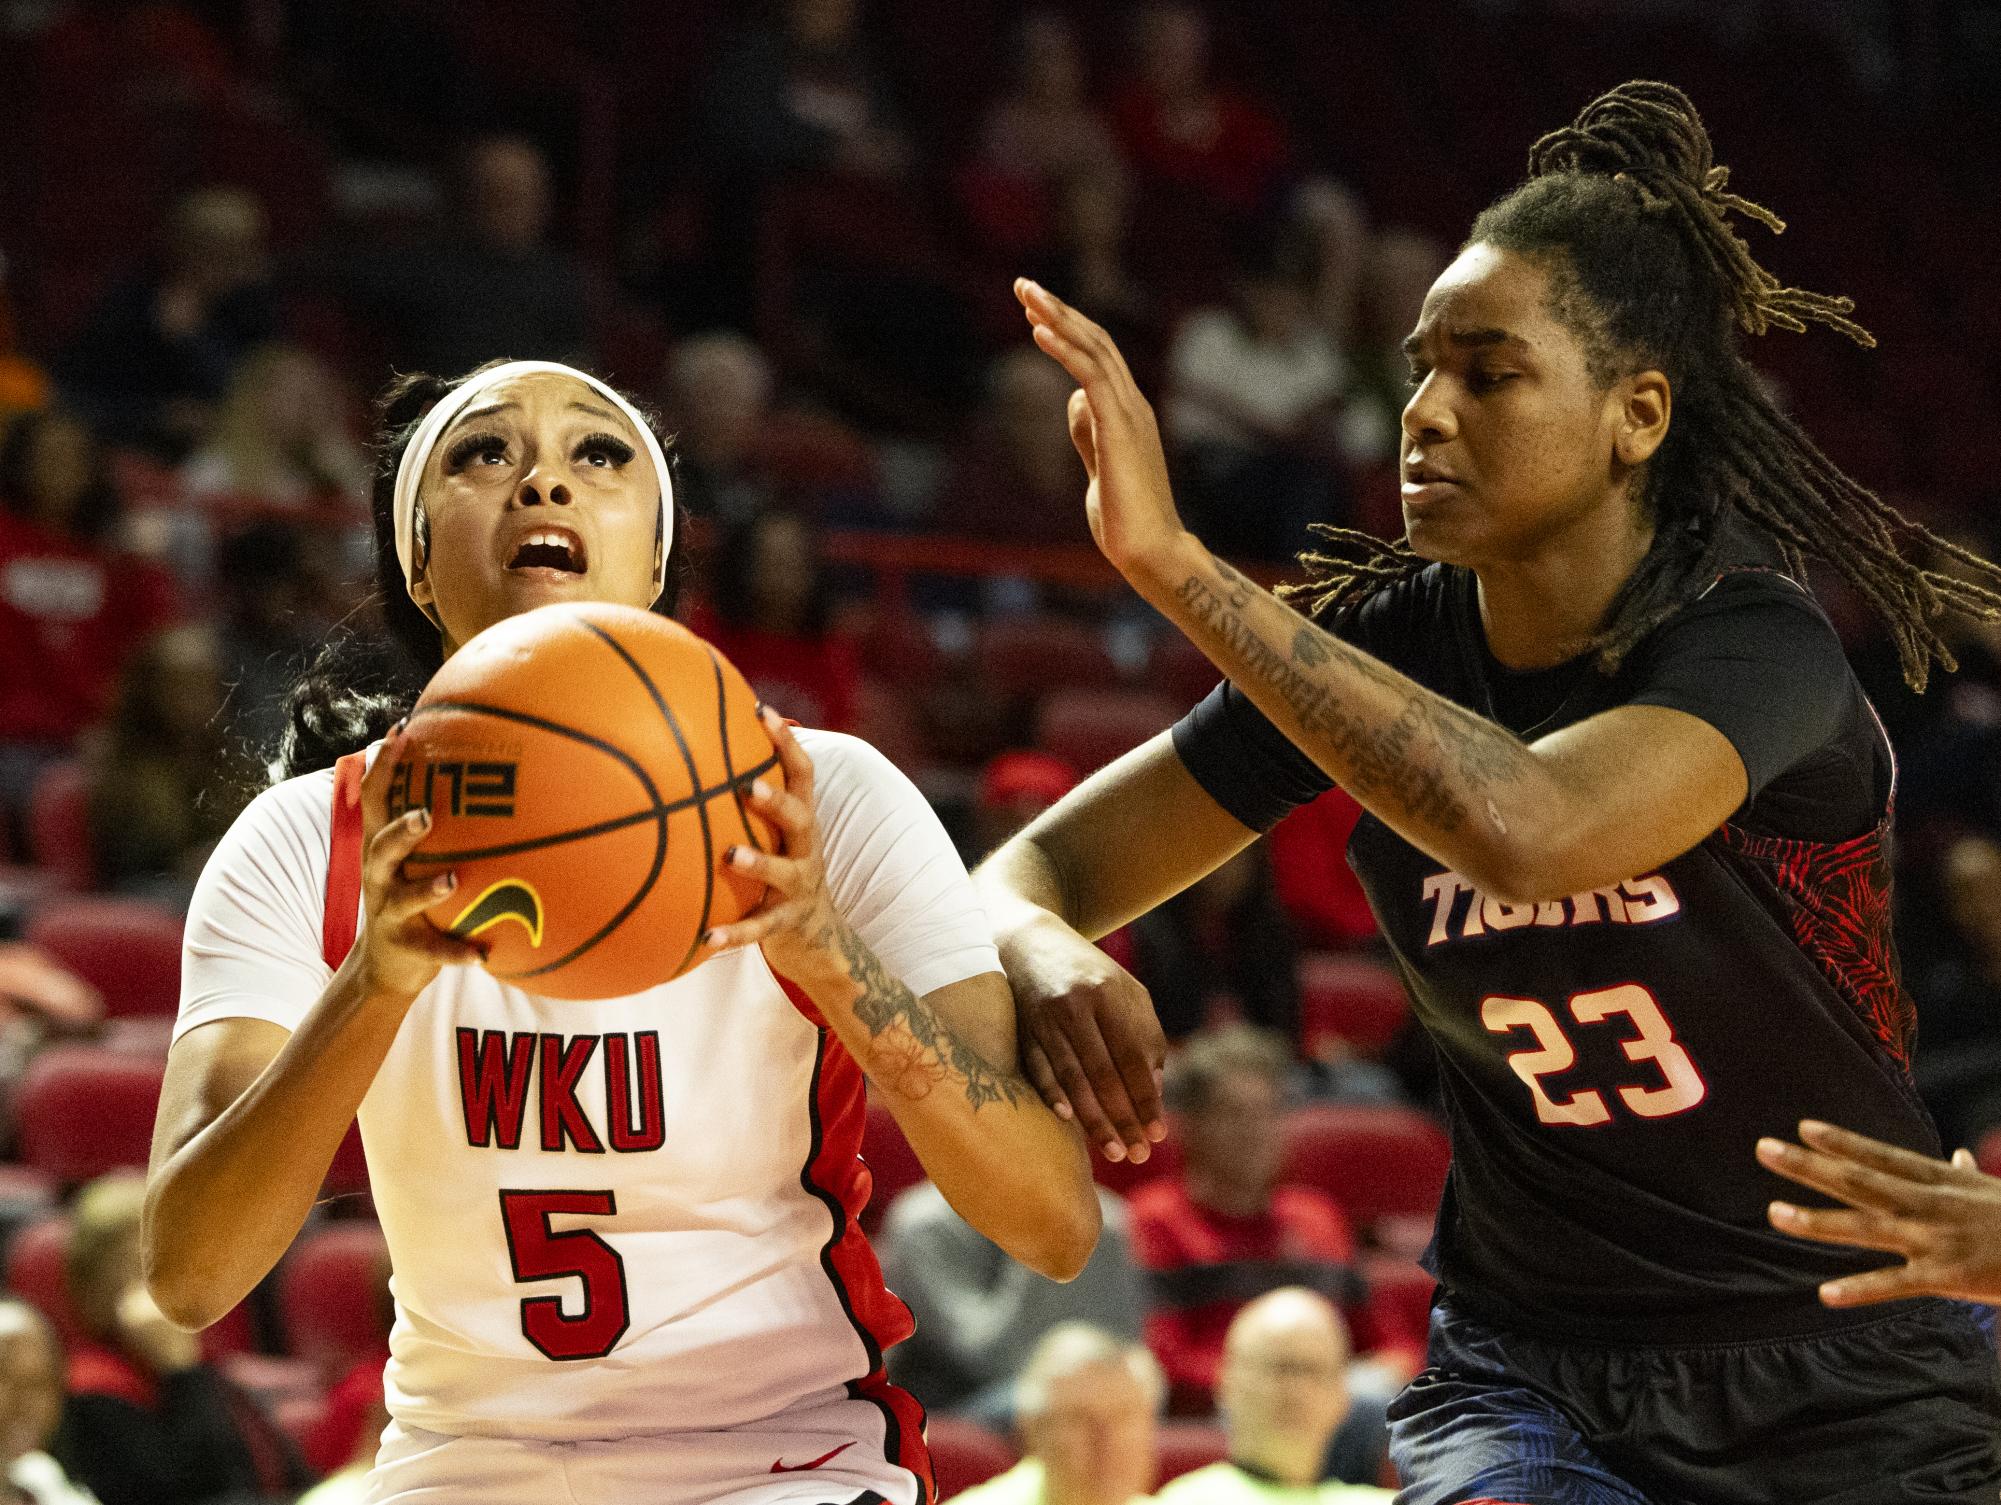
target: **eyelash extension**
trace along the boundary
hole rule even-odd
[[[504,451],[505,443],[497,434],[473,434],[465,436],[454,442],[447,452],[446,467],[448,473],[454,473],[463,468],[467,462],[481,453],[496,449]]]
[[[622,467],[633,459],[636,452],[631,445],[608,433],[593,433],[584,437],[577,445],[576,454],[581,457],[593,450],[602,450],[611,456],[616,466]]]

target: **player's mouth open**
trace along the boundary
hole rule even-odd
[[[567,528],[545,527],[529,531],[520,538],[506,567],[511,571],[581,576],[587,568],[587,554],[582,539]]]

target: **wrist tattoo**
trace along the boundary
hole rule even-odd
[[[996,1068],[963,1040],[903,983],[893,977],[849,925],[839,923],[835,940],[850,977],[862,990],[851,1007],[872,1038],[864,1070],[885,1089],[918,1101],[942,1083],[956,1082],[974,1111],[997,1102],[1013,1108],[1024,1099],[1028,1087],[1016,1072]]]

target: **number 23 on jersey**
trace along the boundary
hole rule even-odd
[[[1689,1111],[1706,1098],[1707,1085],[1648,988],[1629,983],[1575,994],[1567,1001],[1569,1014],[1578,1027],[1631,1026],[1619,1041],[1627,1059],[1644,1068],[1632,1083],[1613,1088],[1620,1103],[1638,1118],[1661,1118]],[[1539,1000],[1496,995],[1483,999],[1480,1014],[1483,1026],[1494,1035],[1528,1031],[1535,1044],[1510,1053],[1507,1064],[1529,1089],[1540,1121],[1546,1125],[1592,1127],[1608,1124],[1615,1115],[1603,1091],[1589,1087],[1562,1098],[1553,1097],[1545,1081],[1576,1066],[1576,1049],[1553,1009]]]

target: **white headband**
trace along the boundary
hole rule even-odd
[[[414,580],[416,505],[419,484],[435,446],[446,428],[482,393],[516,377],[538,374],[558,374],[581,381],[614,405],[629,420],[653,466],[660,485],[660,557],[654,577],[655,600],[664,588],[666,560],[673,540],[672,484],[668,464],[652,428],[630,402],[602,381],[568,365],[544,361],[514,361],[474,375],[446,395],[425,415],[400,459],[395,481],[393,523],[397,556],[407,588]]]

